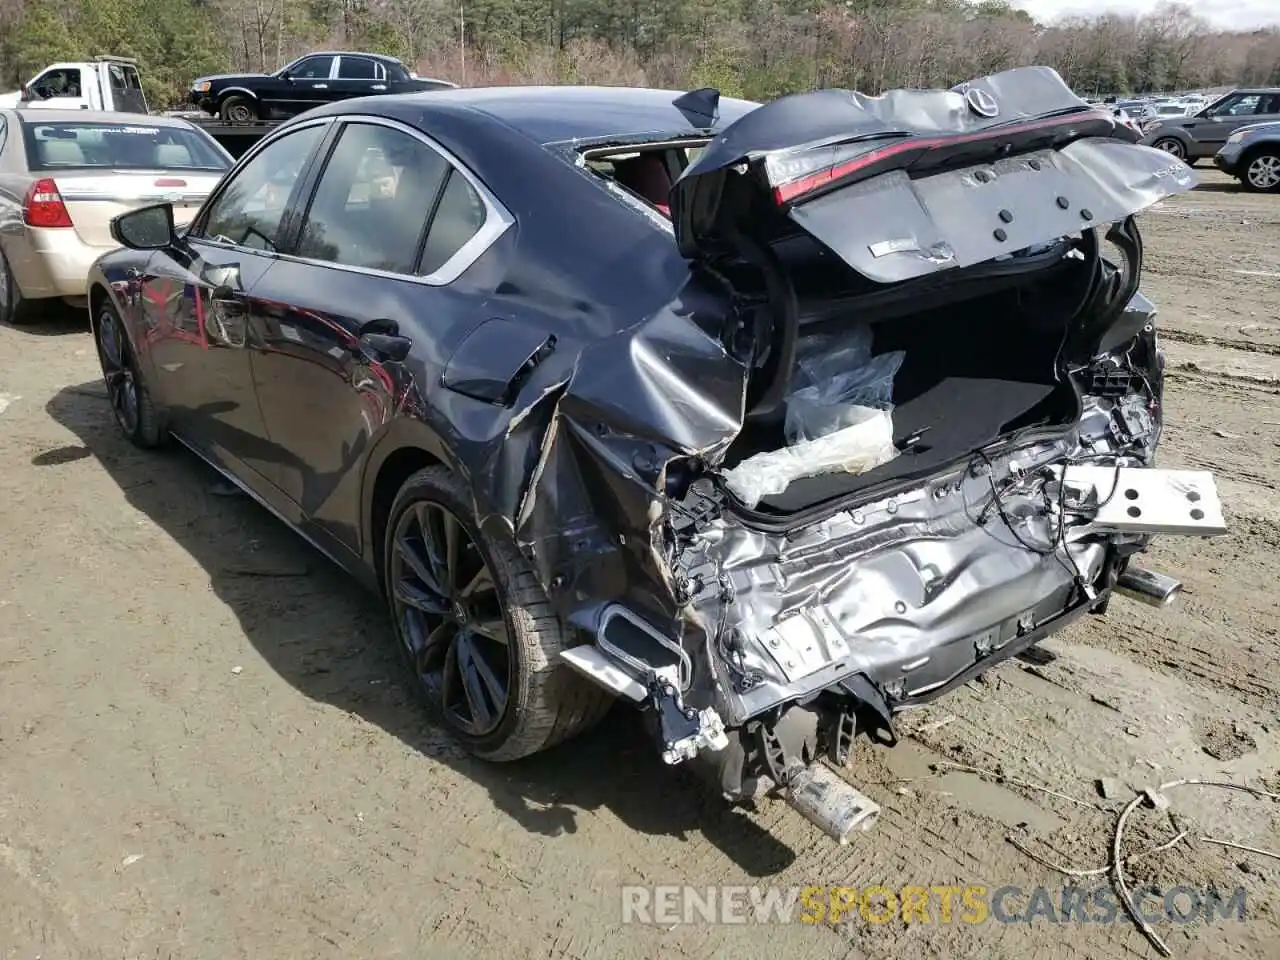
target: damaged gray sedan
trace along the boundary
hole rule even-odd
[[[123,250],[100,259],[91,278],[92,323],[117,421],[140,447],[176,436],[386,599],[397,635],[433,714],[478,757],[511,761],[585,730],[618,698],[644,710],[664,760],[696,767],[733,801],[776,792],[838,842],[875,822],[876,805],[829,768],[846,764],[858,734],[892,744],[895,714],[933,699],[1124,593],[1160,606],[1173,600],[1179,584],[1133,562],[1158,533],[1209,537],[1225,531],[1212,475],[1154,467],[1162,423],[1163,362],[1152,305],[1138,290],[1143,248],[1135,214],[1194,185],[1194,173],[1074,96],[1053,70],[1026,67],[943,91],[894,91],[875,98],[836,89],[795,95],[761,106],[717,94],[572,87],[461,90],[333,104],[288,122],[244,157],[185,232],[163,206],[130,212],[113,226]]]

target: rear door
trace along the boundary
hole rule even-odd
[[[377,61],[367,57],[343,55],[339,59],[337,77],[331,81],[330,99],[335,100],[374,95],[387,92],[386,74],[383,65]]]
[[[358,531],[350,522],[360,487],[361,468],[376,436],[394,416],[414,383],[428,401],[437,394],[448,347],[474,326],[485,298],[492,295],[496,280],[481,270],[468,271],[514,221],[480,184],[420,132],[388,121],[364,118],[346,123],[319,178],[294,246],[263,281],[254,298],[264,338],[254,351],[253,367],[258,396],[272,443],[280,448],[278,483],[320,532],[359,552]],[[411,364],[387,362],[362,348],[360,334],[371,329],[439,346],[439,351],[418,350]]]

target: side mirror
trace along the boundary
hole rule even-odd
[[[110,224],[110,232],[115,241],[126,248],[138,250],[158,250],[172,247],[177,241],[172,204],[163,203],[133,210],[113,218]]]
[[[20,96],[19,98],[20,102],[30,102],[32,99],[32,94],[27,84],[23,84],[20,89]]]
[[[279,75],[280,79],[291,82],[294,80],[290,72],[286,69],[281,71]]]

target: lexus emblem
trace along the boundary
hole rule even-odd
[[[983,89],[970,87],[965,94],[966,102],[973,113],[985,118],[995,118],[999,113],[999,107],[994,97]]]

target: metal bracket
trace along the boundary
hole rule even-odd
[[[655,676],[650,680],[648,690],[648,703],[655,710],[658,720],[658,733],[664,762],[673,765],[696,756],[702,749],[721,750],[728,746],[728,740],[722,720],[714,709],[709,707],[699,711],[684,705],[676,687],[668,681]]]
[[[1207,537],[1227,534],[1227,529],[1213,474],[1206,471],[1189,471],[1148,468],[1072,465],[1061,471],[1061,481],[1071,487],[1091,489],[1093,496],[1086,496],[1081,512],[1093,511],[1088,527],[1093,531],[1138,534],[1166,534]]]

